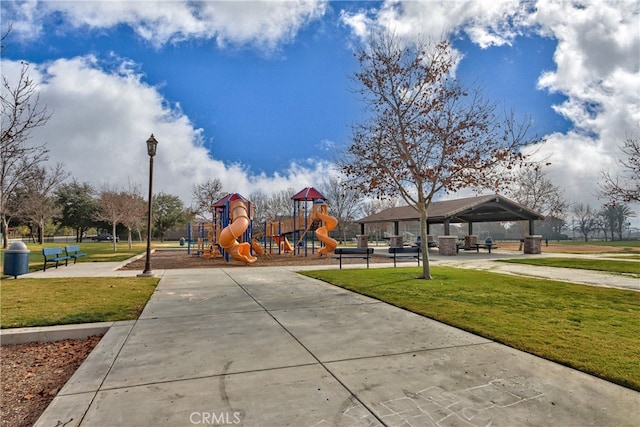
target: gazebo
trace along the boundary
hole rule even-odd
[[[528,221],[530,235],[534,235],[534,221],[544,219],[542,215],[500,195],[489,195],[433,202],[429,205],[427,223],[427,233],[431,224],[444,224],[444,235],[450,235],[450,223],[468,223],[468,235],[473,235],[473,224],[481,222]],[[393,222],[395,235],[399,234],[399,222],[414,222],[420,220],[418,211],[414,207],[408,206],[390,208],[356,221],[361,227],[361,234],[365,234],[365,224]]]

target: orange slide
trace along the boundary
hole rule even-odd
[[[284,252],[292,252],[293,248],[291,244],[288,239],[284,236],[273,236],[273,238],[279,246],[280,250]]]
[[[230,211],[231,224],[224,228],[221,233],[218,244],[236,260],[248,263],[253,263],[258,259],[250,254],[251,245],[248,242],[240,243],[236,240],[246,231],[250,224],[250,220],[248,214],[248,208],[247,203],[239,199],[230,201]]]
[[[322,221],[324,225],[316,230],[315,233],[318,239],[326,245],[318,250],[319,255],[325,255],[334,251],[338,244],[336,240],[328,236],[328,232],[334,229],[338,223],[337,219],[331,216],[326,213],[326,204],[321,204],[315,209],[314,216]]]

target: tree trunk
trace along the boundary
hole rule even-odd
[[[430,265],[428,248],[427,225],[427,206],[423,202],[419,200],[419,203],[420,229],[421,242],[420,243],[422,255],[423,267],[423,279],[432,279],[430,272]]]
[[[2,227],[3,245],[3,249],[6,249],[8,246],[8,234],[7,236],[8,228],[8,223],[5,216],[3,214],[2,223]]]
[[[128,248],[131,249],[132,249],[132,232],[131,228],[127,228],[128,232]]]
[[[44,223],[43,221],[38,224],[38,243],[42,245],[43,243],[44,245]]]
[[[117,244],[116,239],[117,241],[116,232],[116,225],[115,221],[112,225],[112,233],[113,247],[113,251],[116,252],[117,250]]]

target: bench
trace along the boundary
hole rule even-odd
[[[70,245],[65,247],[65,251],[67,256],[70,258],[74,259],[74,265],[77,261],[77,258],[82,257],[88,255],[85,253],[81,253],[80,251],[80,247],[77,245]]]
[[[333,251],[335,255],[339,255],[332,258],[339,259],[340,263],[340,270],[342,267],[342,258],[357,258],[366,259],[367,264],[367,268],[369,268],[369,262],[370,258],[374,251],[374,248],[337,248]]]
[[[475,250],[478,254],[480,249],[484,249],[488,251],[490,254],[492,249],[497,249],[497,246],[493,244],[480,244],[476,243],[468,246],[461,244],[456,245],[456,250],[458,253],[460,249],[467,250]]]
[[[396,263],[398,258],[412,258],[417,259],[419,265],[420,265],[421,253],[421,248],[418,246],[414,246],[410,247],[389,247],[389,253],[388,257],[393,257],[394,267],[396,267]]]
[[[47,263],[51,263],[55,262],[56,269],[60,261],[65,261],[65,266],[68,265],[68,261],[71,257],[62,254],[62,248],[56,247],[54,248],[43,248],[42,251],[44,259],[44,266],[43,271],[47,271],[46,270]]]

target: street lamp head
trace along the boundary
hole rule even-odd
[[[146,142],[147,146],[148,154],[150,157],[154,157],[156,153],[156,150],[158,142],[155,138],[153,134],[152,134]]]

